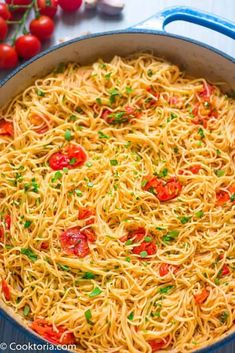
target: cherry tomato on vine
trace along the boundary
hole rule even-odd
[[[11,18],[11,13],[10,13],[8,5],[4,3],[0,3],[0,15],[3,19],[8,20]]]
[[[0,43],[0,69],[11,69],[17,66],[18,62],[18,56],[16,51],[15,48],[7,44],[2,43],[1,45]]]
[[[58,4],[58,0],[49,0],[51,1],[45,0],[37,0],[37,3],[40,14],[43,15],[48,16],[52,18],[54,17],[57,11]]]
[[[8,31],[8,26],[6,20],[4,18],[0,17],[0,41],[2,41],[6,38]]]
[[[61,8],[65,11],[74,11],[78,10],[81,6],[82,4],[82,0],[58,0],[58,2]]]
[[[19,56],[27,60],[31,58],[40,52],[41,48],[41,43],[37,37],[31,34],[28,34],[20,36],[17,40],[16,39],[15,46],[16,50]]]
[[[32,0],[6,0],[6,3],[11,6],[26,6],[31,4],[32,2]],[[28,8],[24,7],[20,8],[21,7],[13,9],[10,7],[11,12],[23,12]]]
[[[35,19],[31,21],[30,26],[30,32],[41,40],[45,40],[50,38],[52,36],[54,29],[54,22],[50,17],[46,16],[40,16],[40,17]]]

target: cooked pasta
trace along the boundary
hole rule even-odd
[[[76,352],[97,353],[144,353],[157,352],[186,353],[213,343],[234,329],[235,311],[235,248],[234,244],[235,224],[235,101],[221,92],[219,85],[209,84],[205,79],[188,77],[176,66],[146,53],[126,58],[116,57],[106,63],[101,60],[87,67],[76,64],[62,65],[47,76],[38,80],[1,110],[0,131],[0,195],[1,199],[0,256],[1,299],[22,319],[24,324],[52,343],[76,344]]]

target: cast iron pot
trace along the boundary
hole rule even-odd
[[[222,52],[202,43],[179,36],[166,33],[164,29],[167,24],[173,21],[182,20],[201,25],[214,30],[235,39],[235,24],[225,20],[206,13],[184,7],[174,7],[157,14],[143,22],[130,29],[108,32],[80,37],[53,47],[47,50],[20,66],[9,74],[5,79],[0,82],[0,105],[4,104],[30,85],[35,79],[47,73],[57,65],[61,63],[74,61],[78,62],[82,65],[86,65],[95,61],[99,58],[106,60],[110,59],[115,55],[125,56],[135,52],[150,50],[159,57],[165,58],[178,65],[192,75],[198,77],[204,77],[212,81],[225,82],[224,91],[229,92],[235,90],[235,81],[234,58],[229,56]],[[0,316],[4,319],[8,320],[25,335],[25,341],[40,344],[48,343],[21,323],[21,318],[17,315],[2,302],[0,302]],[[235,330],[232,331],[215,343],[205,348],[193,351],[196,353],[208,353],[220,348],[235,339]],[[49,352],[57,352],[56,347]]]

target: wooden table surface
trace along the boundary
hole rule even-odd
[[[64,16],[57,24],[57,28],[54,40],[50,44],[54,44],[66,39],[73,38],[84,32],[91,32],[91,33],[117,29],[127,28],[149,17],[166,7],[183,5],[200,9],[231,20],[235,22],[235,0],[142,0],[126,0],[126,7],[122,17],[112,19],[95,14],[84,14],[80,12],[76,14],[68,15]],[[223,51],[232,56],[235,56],[235,45],[233,40],[222,35],[202,27],[184,22],[176,22],[167,25],[167,31],[170,32],[190,37],[211,45]],[[9,353],[14,351],[9,348],[5,349],[1,349],[1,343],[4,342],[9,346],[12,341],[21,344],[28,343],[28,339],[15,327],[0,317],[0,353]],[[235,343],[230,344],[212,353],[235,353]],[[20,352],[30,353],[43,352],[48,353],[44,350],[22,350]],[[0,77],[5,77],[3,71]]]

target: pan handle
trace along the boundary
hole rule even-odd
[[[174,21],[181,20],[189,22],[203,26],[214,30],[234,39],[235,39],[235,23],[229,21],[221,17],[215,16],[203,11],[186,7],[172,7],[162,11],[142,22],[132,28],[139,29],[151,29],[156,30],[165,31],[165,26],[169,23]]]

